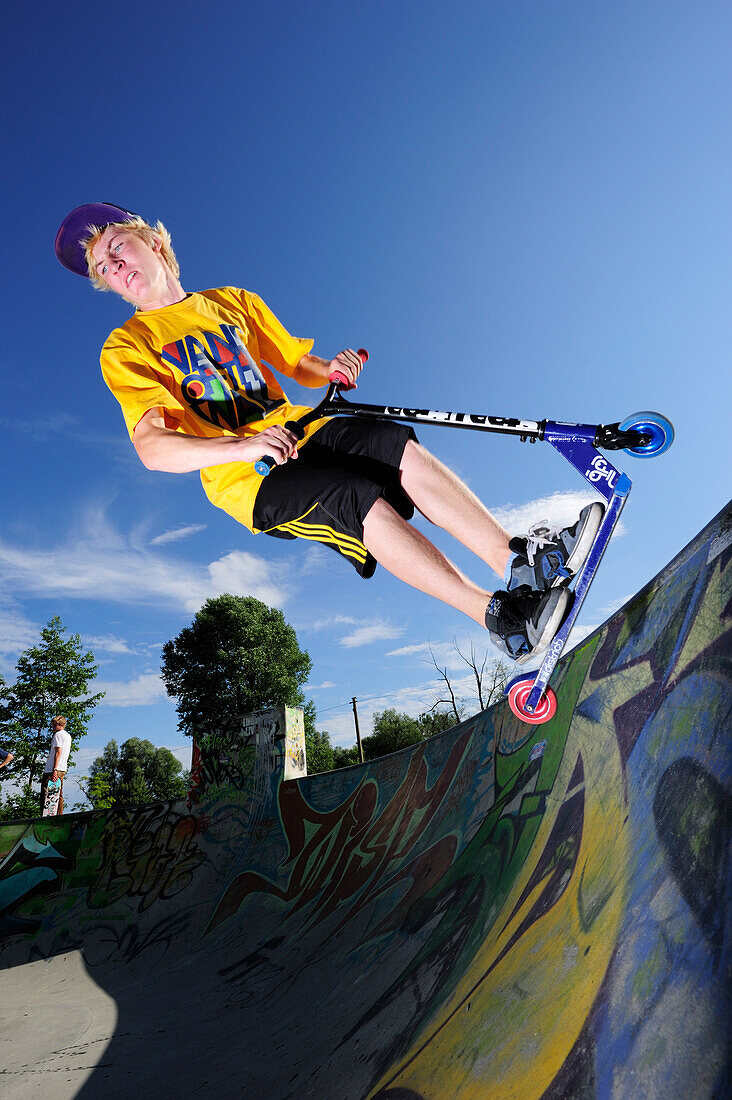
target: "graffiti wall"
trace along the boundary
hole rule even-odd
[[[245,715],[229,727],[217,729],[194,737],[188,805],[200,802],[204,794],[223,796],[230,791],[244,791],[250,801],[262,790],[269,790],[273,774],[281,772],[284,780],[303,778],[307,773],[303,709],[283,706]]]
[[[235,784],[226,746],[200,764],[202,780],[186,803],[51,819],[0,830],[0,1004],[8,982],[18,989],[38,961],[54,962],[54,1004],[114,997],[118,1025],[95,1031],[88,1018],[66,1045],[23,1039],[21,1016],[5,1021],[11,1054],[3,1071],[12,1085],[64,1068],[69,1096],[128,1095],[130,1087],[172,1096],[170,1081],[219,1095],[388,1100],[595,1097],[714,1097],[728,1094],[729,893],[732,509],[727,509],[642,592],[562,663],[557,673],[558,715],[541,728],[523,725],[501,704],[430,740],[363,766],[286,782],[282,774],[289,752],[270,737],[266,756],[240,736],[236,771],[249,777]],[[76,951],[84,963],[71,980],[59,961]]]

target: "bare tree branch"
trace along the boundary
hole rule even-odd
[[[433,711],[440,705],[448,702],[458,722],[460,721],[462,716],[459,707],[459,703],[455,695],[447,673],[447,669],[440,668],[436,660],[430,643],[429,649],[433,664],[440,676],[444,681],[449,695],[448,699],[441,698],[436,701],[430,709]]]
[[[509,667],[502,661],[497,659],[488,664],[489,653],[486,649],[480,661],[471,638],[469,655],[464,654],[453,636],[453,646],[460,657],[472,672],[475,683],[475,689],[480,711],[485,710],[500,699],[509,676]],[[459,722],[466,708],[466,701],[456,695],[446,668],[439,667],[430,643],[429,647],[433,665],[443,681],[447,690],[447,696],[437,700],[430,709],[434,710],[444,703],[450,706]]]
[[[484,710],[490,703],[490,694],[487,702],[483,699],[483,680],[488,654],[487,650],[485,651],[482,662],[479,668],[474,645],[472,638],[470,644],[470,656],[468,657],[463,653],[457,643],[455,637],[453,637],[453,646],[461,658],[472,671],[476,682],[476,692],[479,703],[480,710]]]

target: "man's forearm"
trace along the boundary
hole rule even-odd
[[[367,355],[362,356],[352,349],[344,349],[331,360],[322,359],[312,355],[306,355],[301,358],[292,375],[293,379],[301,385],[313,387],[321,387],[327,385],[330,379],[330,375],[335,371],[344,378],[349,388],[356,385],[356,380],[361,372]]]
[[[154,409],[142,418],[134,433],[133,442],[138,455],[145,466],[152,470],[175,473],[195,472],[209,467],[235,462],[252,463],[268,453],[279,465],[296,451],[297,438],[281,425],[273,425],[253,435],[245,436],[224,436],[205,438],[187,435],[165,427],[163,416]]]
[[[239,438],[228,436],[205,438],[191,436],[155,425],[146,425],[135,432],[134,445],[141,460],[146,467],[152,470],[176,473],[194,472],[209,467],[237,460]]]
[[[309,354],[303,356],[298,363],[292,375],[294,381],[303,386],[313,388],[321,387],[328,384],[331,367],[331,360],[327,360]]]

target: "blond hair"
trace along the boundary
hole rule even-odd
[[[161,242],[160,254],[176,278],[180,275],[180,266],[172,247],[171,234],[159,220],[154,228],[138,215],[134,215],[123,221],[110,223],[104,226],[88,225],[88,236],[80,241],[84,251],[90,281],[96,290],[106,291],[111,289],[96,270],[96,262],[91,252],[98,243],[105,231],[112,226],[131,231],[151,247],[158,238]]]
[[[52,723],[62,728],[66,728],[67,720],[64,716],[56,716],[52,719]]]

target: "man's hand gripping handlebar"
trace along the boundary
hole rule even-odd
[[[286,422],[284,427],[295,436],[298,441],[304,437],[306,426],[323,416],[323,410],[332,400],[340,388],[349,389],[355,385],[340,370],[334,369],[329,375],[329,387],[323,400],[314,408],[296,420]],[[265,454],[254,463],[254,469],[260,476],[267,476],[277,463],[272,456]],[[367,362],[369,357],[368,352],[364,349],[359,349],[357,353],[363,365]]]

